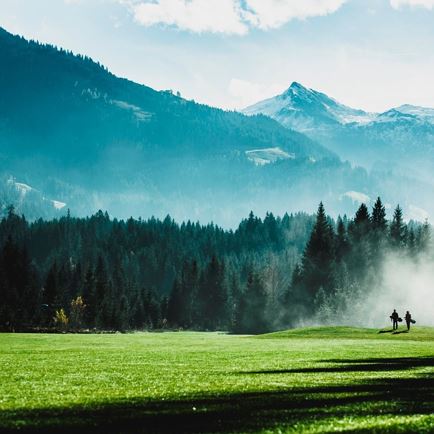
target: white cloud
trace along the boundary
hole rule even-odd
[[[246,25],[241,19],[241,11],[238,2],[231,0],[159,0],[155,2],[143,2],[133,5],[134,18],[139,23],[145,26],[149,26],[159,24],[173,25],[183,30],[189,30],[197,33],[208,32],[215,33],[242,34],[247,33],[248,29]]]
[[[294,19],[304,19],[316,16],[322,16],[333,13],[339,9],[347,0],[117,0],[122,4],[128,5],[132,11],[136,21],[145,26],[160,24],[174,26],[180,29],[200,33],[204,32],[234,34],[242,35],[248,33],[250,28],[257,28],[265,30],[279,27]]]
[[[393,8],[398,9],[405,6],[414,7],[421,7],[426,8],[432,10],[434,7],[434,0],[390,0],[390,3]]]
[[[345,197],[350,199],[355,203],[365,204],[369,204],[370,200],[369,196],[361,192],[353,191],[349,191],[344,193],[341,197],[341,199]]]
[[[293,19],[305,19],[310,17],[327,15],[336,12],[347,0],[304,0],[300,1],[294,0],[245,0],[249,11],[245,18],[256,27],[263,29],[277,28]]]

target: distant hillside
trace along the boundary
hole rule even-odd
[[[283,127],[277,122],[265,116],[250,117],[185,100],[169,91],[160,92],[115,76],[91,59],[21,38],[0,29],[0,56],[5,67],[0,70],[0,171],[20,183],[27,184],[48,198],[66,204],[75,214],[89,214],[101,208],[121,217],[171,214],[178,219],[214,220],[222,224],[233,224],[252,209],[259,213],[271,210],[281,213],[286,210],[314,210],[320,199],[327,199],[331,211],[353,211],[353,199],[345,193],[355,191],[372,196],[377,191],[376,182],[368,179],[365,172],[342,163],[335,154],[302,134]]]
[[[298,131],[323,144],[346,160],[371,170],[372,177],[377,179],[382,190],[382,195],[404,204],[409,208],[418,209],[419,218],[428,214],[434,215],[434,208],[430,199],[434,193],[434,109],[405,105],[380,113],[371,113],[349,107],[318,91],[304,87],[295,81],[286,91],[279,95],[257,103],[243,110],[245,114],[252,115],[261,114],[269,116],[288,128]]]

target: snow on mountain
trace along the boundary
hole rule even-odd
[[[59,210],[64,208],[66,205],[66,203],[54,200],[51,201],[55,209]]]
[[[22,183],[15,182],[14,184],[17,190],[20,191],[21,194],[24,195],[33,190],[33,188],[26,184]]]
[[[250,115],[259,114],[267,115],[277,120],[286,126],[302,132],[308,131],[319,126],[325,126],[339,124],[343,125],[353,123],[365,124],[371,121],[375,118],[375,114],[352,108],[344,105],[323,93],[307,88],[294,81],[289,88],[281,94],[263,101],[257,103],[242,110],[244,114]]]
[[[2,191],[3,198],[0,194],[0,197],[4,200],[9,201],[13,204],[19,207],[25,202],[33,203],[37,203],[42,206],[48,209],[53,208],[58,211],[66,207],[66,203],[60,201],[48,199],[38,190],[31,186],[25,183],[21,182],[17,182],[13,176],[9,176],[6,181],[6,185],[10,190],[8,191],[14,192],[12,196],[8,195],[5,191]],[[15,201],[14,198],[14,194],[15,196]]]
[[[434,108],[427,108],[407,104],[379,113],[373,113],[351,108],[320,92],[306,88],[295,81],[286,91],[279,95],[260,102],[245,109],[243,113],[250,115],[262,113],[273,118],[286,127],[302,133],[327,147],[342,158],[356,165],[370,169],[374,167],[388,167],[405,174],[434,184],[433,172],[434,168]]]
[[[430,108],[415,106],[406,104],[399,107],[398,106],[395,110],[401,113],[406,115],[410,115],[417,118],[422,119],[434,125],[434,108]]]
[[[417,116],[413,114],[403,112],[397,109],[393,108],[383,113],[379,114],[373,119],[372,123],[384,123],[405,122],[412,122],[417,121]]]
[[[249,161],[253,162],[256,165],[260,166],[268,164],[273,163],[279,160],[291,159],[295,159],[295,154],[291,153],[287,153],[278,147],[271,148],[267,148],[244,151]]]
[[[245,115],[263,114],[272,117],[285,126],[300,132],[308,132],[312,130],[345,126],[362,126],[374,123],[407,122],[414,122],[434,124],[434,108],[427,108],[406,104],[386,111],[382,113],[367,112],[349,107],[322,93],[305,87],[294,81],[287,90],[279,95],[259,102],[242,110]]]
[[[111,103],[122,109],[132,112],[138,121],[142,122],[146,122],[150,120],[151,117],[152,119],[153,114],[149,112],[142,110],[142,108],[124,101],[118,100],[111,100]]]
[[[34,189],[30,186],[24,183],[16,182],[14,178],[13,177],[9,177],[6,182],[7,184],[8,185],[13,187],[23,196]]]

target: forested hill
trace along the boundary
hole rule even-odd
[[[265,117],[249,118],[235,112],[228,112],[186,100],[169,92],[158,92],[149,87],[116,77],[100,64],[85,56],[75,55],[67,51],[14,36],[0,28],[0,52],[3,65],[0,76],[1,104],[0,109],[3,114],[3,139],[9,143],[16,153],[36,152],[46,158],[52,158],[67,169],[74,163],[92,163],[108,147],[123,145],[133,151],[138,148],[146,154],[170,155],[174,152],[181,153],[206,154],[265,147],[282,146],[287,151],[302,156],[320,157],[333,154],[302,135],[283,128],[276,122]]]
[[[2,64],[0,71],[0,179],[12,180],[7,189],[8,198],[14,197],[15,183],[28,185],[27,190],[20,190],[20,200],[14,203],[20,213],[32,210],[29,219],[48,215],[47,210],[38,211],[38,207],[24,206],[27,198],[42,207],[54,206],[47,198],[63,204],[62,213],[69,207],[74,215],[89,215],[101,208],[118,217],[172,215],[178,220],[199,219],[203,222],[214,221],[232,227],[252,209],[263,216],[268,209],[282,214],[287,210],[314,209],[321,198],[327,196],[335,211],[351,210],[351,200],[342,200],[342,195],[353,190],[369,193],[375,182],[370,180],[364,171],[343,163],[331,152],[302,134],[284,128],[277,122],[264,116],[250,117],[185,100],[169,91],[160,92],[115,76],[104,67],[89,58],[18,37],[0,29],[0,56]],[[0,196],[0,202],[4,210],[10,202]],[[37,195],[27,197],[27,191],[40,192],[39,202]]]
[[[188,222],[178,225],[169,217],[163,220],[113,220],[101,212],[89,218],[73,218],[68,215],[58,220],[29,223],[10,209],[7,217],[0,221],[0,328],[7,330],[22,330],[34,328],[117,330],[167,328],[178,327],[205,330],[229,330],[245,333],[263,332],[310,322],[354,323],[359,316],[365,325],[373,312],[368,300],[383,285],[383,262],[387,255],[394,254],[408,261],[416,261],[430,249],[430,228],[428,224],[404,223],[402,210],[397,206],[392,220],[387,222],[384,206],[379,198],[371,212],[362,204],[352,220],[339,218],[336,222],[327,217],[321,203],[316,216],[297,214],[276,218],[270,213],[262,220],[251,213],[235,231],[224,230],[212,224],[205,226]],[[354,312],[357,306],[363,306],[367,311]]]

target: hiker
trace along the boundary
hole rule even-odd
[[[407,325],[407,329],[409,332],[410,328],[410,324],[412,323],[412,319],[411,315],[409,311],[407,311],[405,316],[405,320]]]
[[[398,328],[398,322],[399,316],[395,308],[391,316],[390,317],[393,323],[393,330],[397,330]]]

